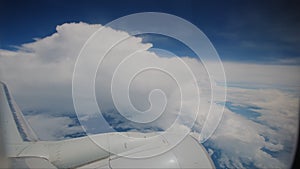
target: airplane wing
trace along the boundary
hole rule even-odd
[[[1,163],[0,168],[4,167],[21,168],[107,168],[111,169],[120,168],[215,168],[210,157],[203,146],[195,139],[191,135],[186,137],[176,146],[173,149],[169,141],[179,136],[175,133],[170,133],[168,139],[160,135],[157,137],[151,137],[157,133],[140,133],[136,132],[116,133],[107,133],[59,141],[40,141],[36,136],[28,124],[20,110],[13,99],[7,87],[4,83],[0,82],[0,122],[1,127],[0,134],[1,137],[0,142],[5,146],[2,153],[5,151],[7,158],[4,159],[0,158]],[[126,139],[121,136],[125,134],[129,137],[138,137],[139,139],[134,141]],[[145,158],[128,158],[128,156],[143,157]],[[158,153],[165,149],[165,153]],[[150,156],[157,153],[159,155]],[[102,143],[100,147],[98,143]],[[7,165],[4,164],[7,160]]]

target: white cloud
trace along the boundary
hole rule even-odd
[[[57,27],[57,32],[48,37],[40,39],[34,42],[22,45],[18,50],[14,52],[12,51],[0,50],[0,64],[1,80],[6,82],[11,89],[22,109],[50,109],[56,107],[63,111],[68,111],[72,110],[72,100],[70,100],[71,92],[71,79],[76,56],[78,55],[80,48],[91,34],[98,29],[99,25],[90,25],[82,23],[74,24],[65,24]]]
[[[291,151],[285,152],[287,143],[291,143],[293,150],[296,139],[296,133],[298,125],[298,103],[300,78],[299,77],[299,66],[277,65],[265,65],[225,62],[224,64],[228,82],[232,84],[261,86],[268,87],[282,87],[297,91],[292,94],[275,89],[254,89],[228,88],[228,100],[236,105],[245,106],[255,106],[262,109],[256,110],[262,115],[253,121],[226,109],[223,119],[218,129],[210,140],[213,146],[222,150],[221,156],[219,160],[221,166],[241,168],[246,163],[253,162],[256,167],[286,167],[292,162],[288,160],[293,155]],[[8,84],[21,109],[32,110],[45,110],[51,112],[70,112],[74,111],[72,100],[72,75],[76,59],[82,46],[91,34],[103,26],[99,25],[91,25],[83,23],[62,24],[56,28],[57,32],[52,35],[21,46],[17,51],[0,50],[0,78]],[[147,110],[150,106],[148,98],[150,90],[158,88],[164,91],[168,100],[166,107],[168,114],[163,116],[152,125],[161,128],[167,128],[174,120],[179,109],[180,97],[178,89],[172,79],[158,71],[148,71],[142,76],[138,76],[133,81],[130,95],[132,103],[138,110]],[[192,90],[194,87],[190,77],[182,63],[176,57],[166,58],[159,57],[154,53],[147,51],[142,51],[124,63],[124,67],[120,67],[119,81],[117,87],[122,87],[126,82],[126,77],[139,68],[148,65],[161,66],[173,73],[186,84],[180,84],[186,95],[182,102],[182,108],[184,115],[181,122],[183,124],[189,123],[196,109],[194,106],[196,93]],[[138,49],[148,49],[152,44],[142,44],[140,38],[130,37],[112,49],[100,66],[96,79],[96,93],[101,110],[109,111],[115,109],[110,93],[110,83],[113,72],[124,56]],[[47,139],[61,138],[65,134],[78,130],[78,128],[67,128],[71,121],[66,117],[54,117],[42,115],[28,117],[35,130]],[[202,64],[194,58],[181,58],[195,74],[200,91],[201,100],[196,129],[200,132],[207,115],[211,92],[207,74]],[[96,46],[91,46],[92,51],[101,51],[106,43],[111,43],[118,38],[129,36],[124,32],[118,31],[105,27],[105,35],[101,41],[97,41]],[[280,152],[281,156],[276,158],[260,149],[265,148],[274,152]],[[87,71],[93,66],[97,65],[91,61],[87,61]],[[128,122],[123,127],[133,127]],[[217,100],[221,98],[217,92],[215,96]],[[126,103],[123,109],[130,111]],[[86,74],[81,74],[82,78],[85,78]],[[223,90],[220,86],[216,90]],[[99,53],[94,53],[95,57]]]
[[[225,68],[226,78],[229,83],[233,83],[256,86],[257,87],[282,87],[295,90],[299,95],[300,85],[300,77],[299,79],[300,66],[296,65],[271,65],[253,64],[241,63],[227,62],[223,62]]]
[[[46,141],[53,140],[60,140],[64,139],[66,135],[79,133],[83,133],[83,129],[79,126],[73,125],[74,121],[68,117],[56,117],[43,114],[37,114],[39,115],[34,115],[26,116],[27,119],[29,123],[37,134],[37,135],[40,140],[48,140]],[[72,127],[69,126],[72,125]]]
[[[136,76],[133,80],[130,89],[130,95],[132,104],[139,110],[147,110],[151,104],[160,104],[162,100],[153,97],[148,100],[149,93],[154,89],[160,89],[164,92],[167,99],[166,107],[164,115],[158,120],[157,124],[164,125],[164,128],[170,127],[180,109],[180,103],[182,103],[182,109],[185,119],[191,119],[196,115],[197,109],[197,84],[192,82],[193,78],[187,66],[191,69],[196,76],[195,79],[201,86],[200,92],[209,96],[210,86],[207,75],[203,66],[199,61],[187,57],[179,59],[175,57],[171,58],[163,58],[159,57],[154,53],[146,51],[152,44],[141,44],[141,38],[131,37],[125,32],[113,30],[113,29],[99,25],[89,25],[84,23],[64,24],[56,28],[57,32],[52,35],[21,46],[17,51],[12,51],[0,50],[0,64],[2,75],[2,80],[6,82],[12,90],[21,109],[30,110],[39,110],[53,112],[70,112],[74,111],[72,100],[72,89],[71,85],[75,61],[79,53],[82,46],[92,33],[101,28],[105,33],[90,46],[85,46],[90,49],[90,54],[84,56],[94,58],[91,60],[85,59],[86,65],[85,72],[95,65],[95,60],[101,52],[104,53],[105,45],[113,43],[120,38],[129,36],[126,40],[114,46],[107,55],[99,67],[96,79],[96,91],[100,107],[102,111],[109,111],[115,108],[110,91],[112,76],[117,67],[120,65],[116,80],[115,93],[123,93],[116,98],[121,100],[120,102],[123,112],[132,114],[132,110],[125,100],[127,95],[123,95],[124,91],[118,92],[127,82],[131,76],[142,68],[151,66],[165,69],[166,73],[156,69],[142,72],[140,76]],[[208,111],[209,106],[201,106],[201,118],[205,118]],[[140,49],[145,49],[139,52],[120,64],[124,57]],[[89,106],[89,98],[87,99],[85,112],[92,113],[97,112]],[[85,85],[86,81],[87,73],[79,74],[82,79],[81,83]],[[157,105],[153,105],[148,115],[157,113]],[[203,97],[202,105],[208,104]],[[86,92],[80,92],[81,97],[85,96]],[[149,116],[142,116],[143,120],[149,118]],[[182,102],[179,101],[182,96]],[[180,87],[181,95],[178,87]]]
[[[259,168],[287,168],[291,165],[294,153],[293,151],[296,147],[297,142],[298,120],[298,98],[293,94],[273,89],[252,89],[230,88],[228,90],[228,101],[234,103],[234,106],[241,106],[245,109],[248,107],[254,107],[254,111],[258,112],[261,115],[255,119],[250,119],[236,112],[226,109],[221,123],[211,139],[209,144],[215,148],[221,150],[221,157],[219,160],[220,164],[229,167],[240,168],[242,163],[250,165],[250,163]],[[276,158],[262,149],[266,149],[277,154]]]

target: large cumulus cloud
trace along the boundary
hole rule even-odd
[[[88,73],[90,67],[94,64],[94,57],[98,57],[99,51],[104,53],[105,45],[118,39],[129,35],[125,32],[119,31],[100,25],[91,25],[83,23],[73,23],[57,26],[56,33],[42,39],[38,39],[31,43],[24,44],[15,51],[0,50],[1,70],[1,79],[9,85],[16,97],[17,101],[23,110],[40,110],[50,112],[74,112],[72,97],[72,78],[75,62],[80,51],[87,39],[96,31],[100,28],[105,32],[102,38],[96,40],[90,48],[90,55],[93,59],[91,60],[86,59],[85,69]],[[206,71],[200,61],[186,57],[182,58],[173,57],[169,58],[158,57],[155,53],[147,51],[151,46],[151,44],[143,44],[141,38],[130,36],[114,48],[108,53],[99,67],[96,79],[96,92],[101,111],[106,112],[116,109],[115,105],[112,99],[111,93],[112,75],[119,65],[120,67],[115,89],[116,93],[120,93],[118,89],[124,86],[129,77],[128,72],[136,71],[148,66],[158,65],[168,71],[164,72],[157,69],[142,71],[141,75],[134,78],[130,87],[130,96],[131,102],[136,109],[143,111],[153,108],[148,114],[158,113],[156,104],[163,102],[160,92],[150,93],[154,89],[158,89],[164,92],[164,96],[166,100],[165,110],[161,119],[163,119],[155,124],[167,129],[176,118],[176,114],[181,110],[185,119],[192,121],[198,111],[197,103],[198,104],[196,87],[201,84],[201,89],[205,95],[209,96],[210,85]],[[208,111],[206,97],[203,97],[200,117],[204,119]],[[119,102],[123,112],[130,114],[132,109],[126,104],[124,105],[127,95],[125,92],[124,99]],[[140,51],[131,58],[124,61],[129,63],[120,64],[126,56],[131,54],[137,50]],[[82,78],[82,85],[88,81],[86,72],[82,72],[78,75]],[[96,111],[90,108],[88,98],[87,100],[85,113],[93,113]],[[81,92],[80,94],[83,98],[86,93]],[[123,94],[116,97],[122,98]],[[150,94],[150,100],[147,98]],[[180,84],[176,84],[179,80]]]

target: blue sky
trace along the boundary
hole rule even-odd
[[[183,18],[198,26],[210,39],[217,50],[222,60],[226,61],[251,62],[266,64],[300,64],[300,50],[299,46],[300,42],[300,6],[298,1],[235,1],[231,0],[225,1],[204,1],[200,0],[196,1],[160,1],[156,0],[146,1],[125,0],[121,1],[82,1],[78,0],[72,1],[12,1],[0,1],[0,21],[2,25],[0,28],[0,48],[13,50],[15,46],[34,41],[33,38],[42,38],[55,32],[55,26],[68,22],[84,22],[96,24],[105,24],[124,15],[140,12],[163,12],[173,14]],[[171,45],[163,46],[167,49],[171,51],[177,48],[178,43],[172,43],[166,38],[153,38],[149,41],[157,47],[161,47],[166,41]],[[179,55],[182,54],[174,52]]]

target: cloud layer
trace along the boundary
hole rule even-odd
[[[272,89],[252,89],[230,88],[228,90],[228,101],[233,102],[235,107],[242,107],[242,109],[225,109],[224,115],[221,123],[217,130],[211,138],[206,144],[207,146],[222,151],[218,153],[220,157],[218,160],[220,166],[232,168],[248,167],[269,168],[287,168],[291,165],[293,158],[293,154],[297,144],[298,120],[297,122],[299,109],[298,105],[299,99],[292,94]],[[240,114],[240,111],[244,111],[250,109],[260,115],[255,118],[249,118],[249,113]]]

